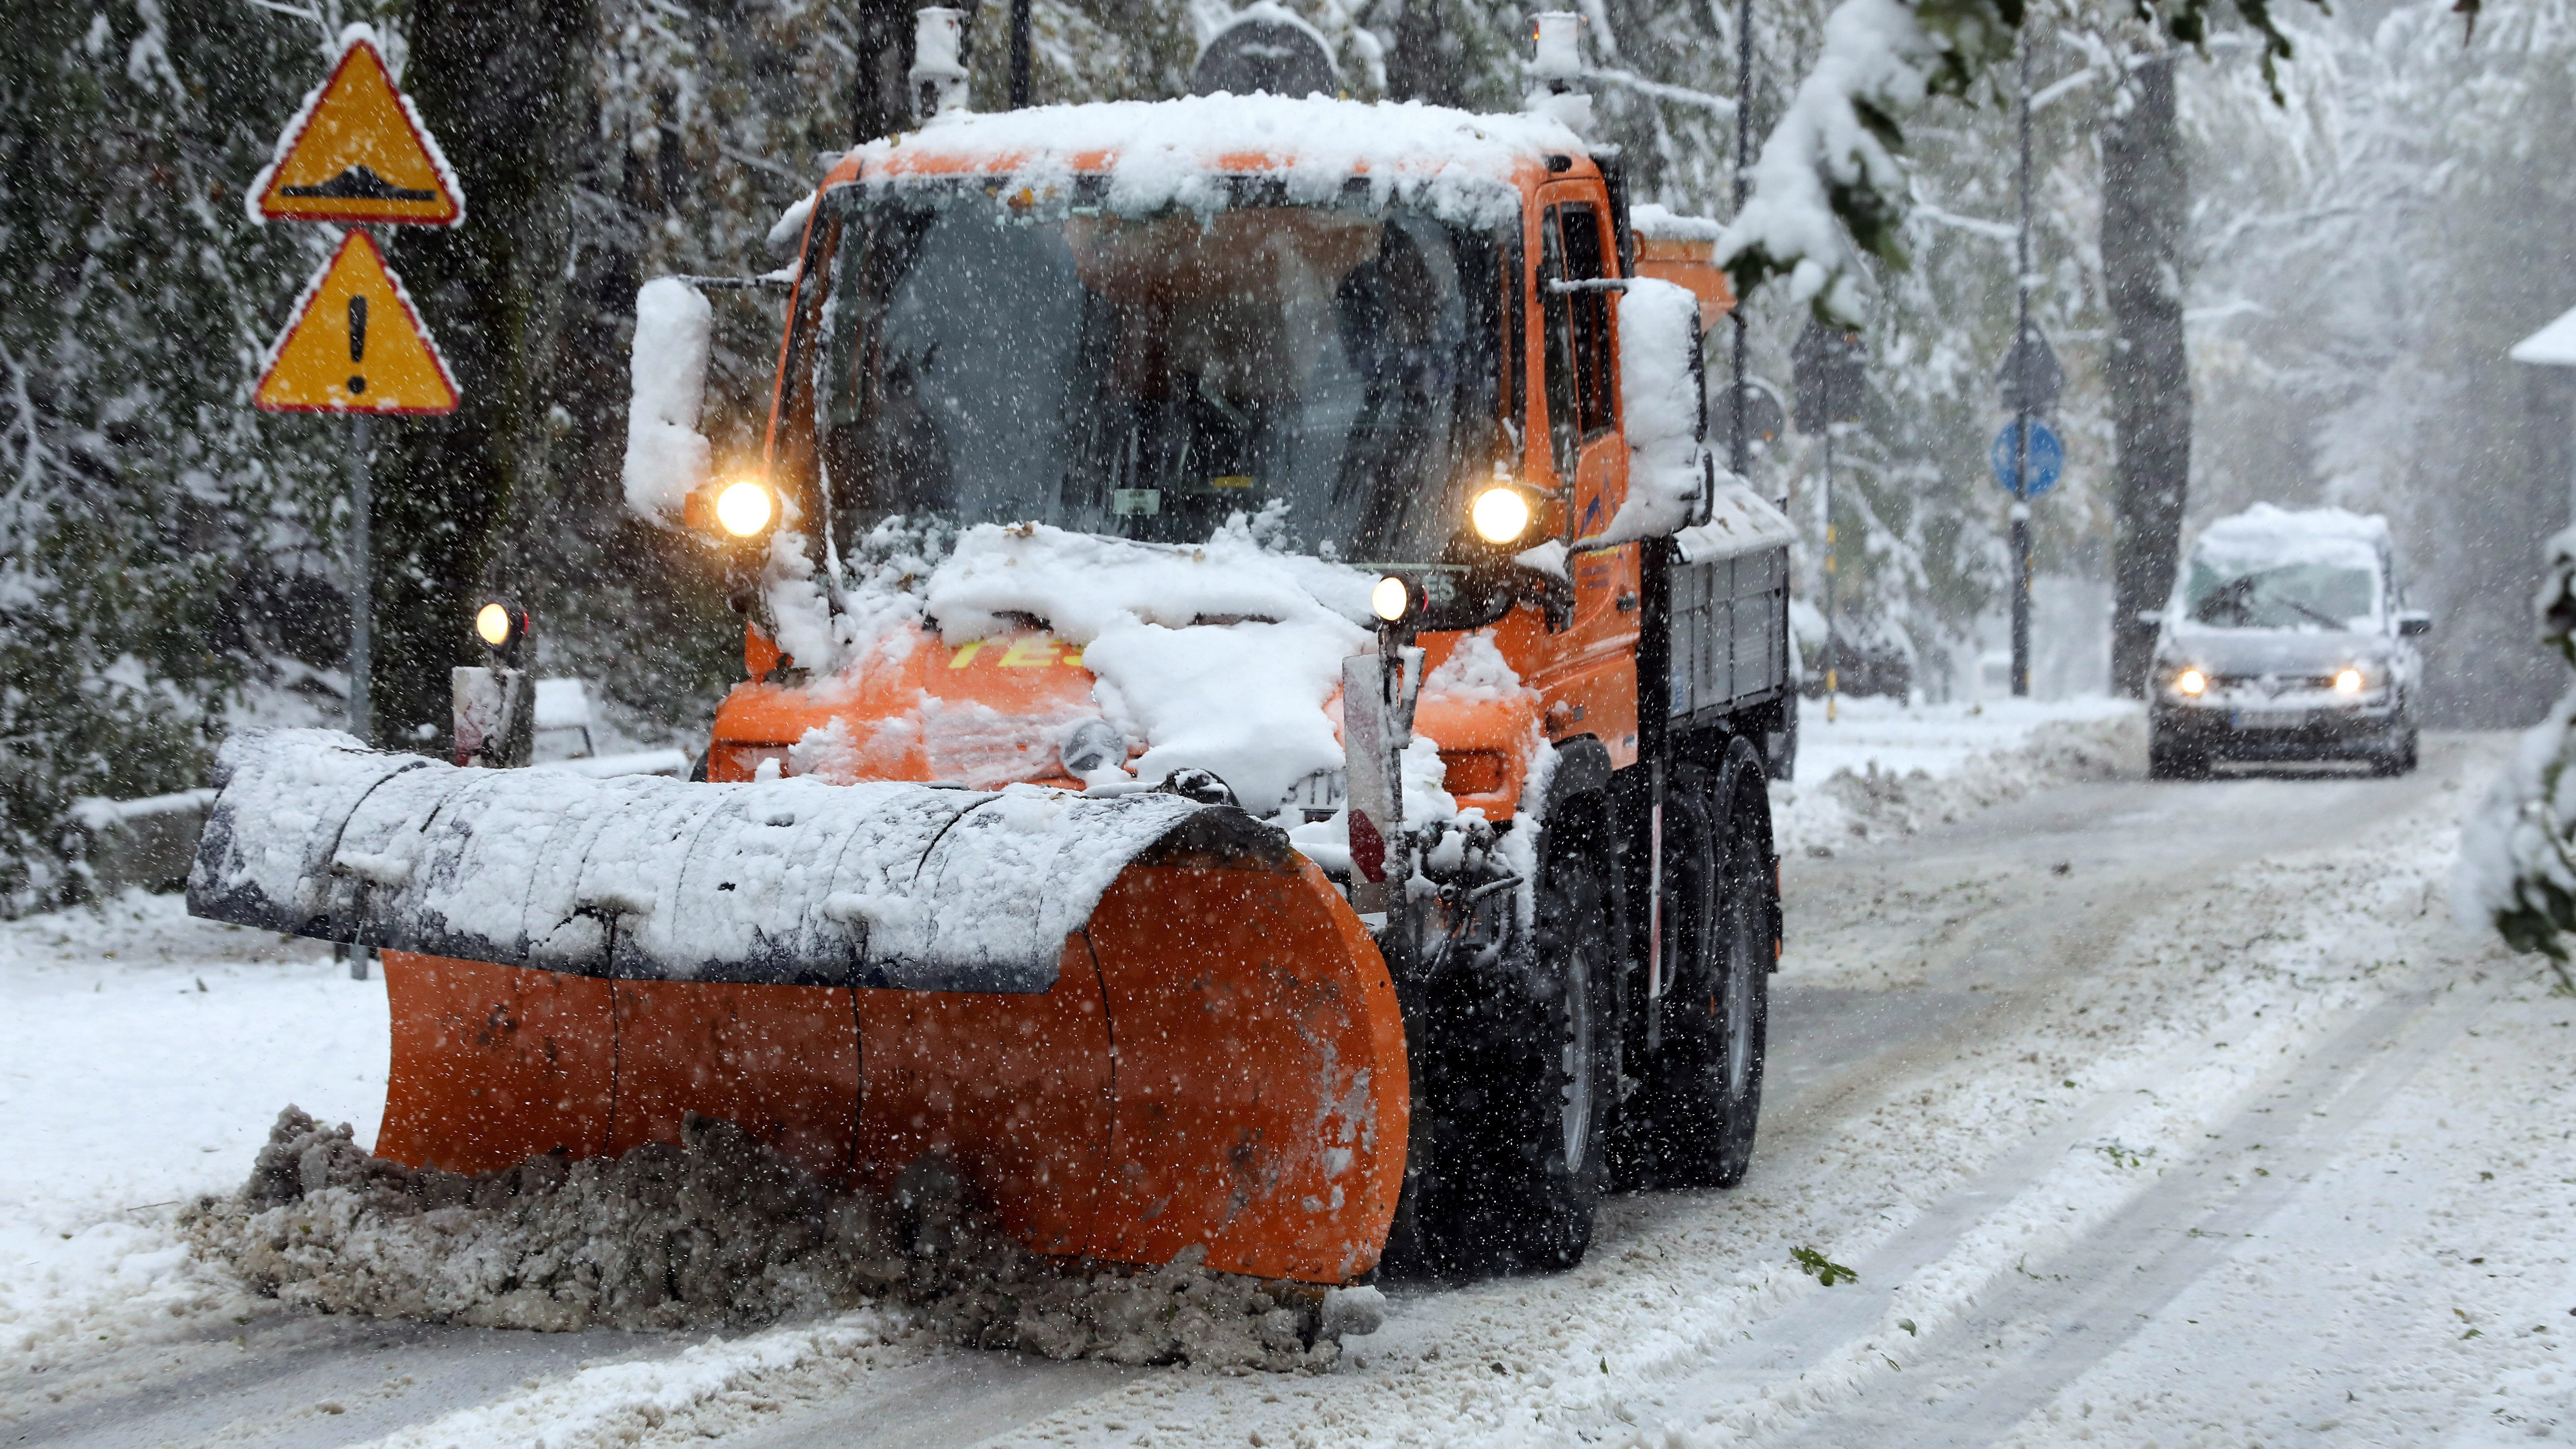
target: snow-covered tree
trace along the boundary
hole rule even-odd
[[[2565,969],[2570,956],[2565,937],[2576,933],[2576,684],[2572,684],[2540,724],[2523,735],[2516,758],[2466,824],[2453,883],[2455,913],[2466,921],[2487,921],[2516,951],[2544,953],[2556,964],[2561,982],[2576,990]],[[2535,603],[2542,641],[2576,668],[2576,528],[2550,539],[2544,581]]]
[[[246,221],[239,197],[320,62],[315,29],[227,0],[29,0],[10,6],[10,42],[0,49],[0,914],[81,893],[54,850],[67,802],[81,795],[137,796],[202,784],[211,741],[245,690],[308,683],[337,661],[343,615],[329,556],[336,471],[322,426],[247,410],[257,360],[323,241],[311,228],[259,230]]]

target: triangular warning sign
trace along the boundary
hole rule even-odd
[[[395,87],[369,30],[354,26],[339,60],[323,85],[310,94],[280,138],[275,157],[252,185],[253,211],[258,218],[353,223],[457,224],[463,217],[462,192],[430,133]]]
[[[352,230],[332,259],[309,283],[287,327],[271,350],[252,403],[263,411],[407,414],[446,414],[458,408],[459,394],[410,300],[368,233]]]

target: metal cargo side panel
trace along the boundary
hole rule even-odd
[[[1693,564],[1675,563],[1669,572],[1672,607],[1671,686],[1670,713],[1683,718],[1716,701],[1718,696],[1712,692],[1711,671],[1724,668],[1724,630],[1712,616],[1717,589],[1716,573],[1722,563],[1706,562]]]
[[[1671,567],[1672,624],[1672,714],[1677,718],[1692,717],[1768,697],[1787,685],[1787,659],[1782,628],[1788,577],[1786,549],[1776,549]]]
[[[1786,549],[1774,549],[1733,559],[1735,574],[1733,696],[1737,699],[1782,689],[1787,683],[1787,656],[1781,628],[1788,582]]]

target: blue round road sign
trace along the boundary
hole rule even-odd
[[[2065,452],[2057,435],[2046,425],[2033,421],[2028,444],[2029,485],[2026,490],[2015,487],[2017,470],[2016,423],[2007,423],[1997,435],[1990,449],[1990,464],[1997,482],[2007,491],[2025,499],[2041,497],[2056,484],[2063,470]]]

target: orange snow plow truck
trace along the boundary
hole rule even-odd
[[[1559,1268],[1581,1260],[1605,1186],[1733,1185],[1751,1154],[1780,917],[1766,787],[1792,734],[1786,519],[1710,454],[1702,334],[1730,305],[1710,226],[1630,203],[1617,152],[1582,139],[1583,100],[1556,78],[1517,116],[1262,94],[969,113],[930,44],[921,128],[853,151],[778,229],[787,313],[765,451],[722,460],[696,430],[712,305],[691,278],[652,281],[639,297],[627,502],[701,538],[746,618],[746,678],[723,700],[697,780],[454,766],[322,731],[247,732],[230,743],[189,891],[198,915],[383,948],[394,1032],[382,1156],[467,1173],[676,1140],[685,1113],[728,1119],[829,1181],[885,1189],[925,1155],[944,1159],[1033,1252],[1148,1265],[1203,1247],[1208,1267],[1284,1281],[1349,1284],[1390,1256],[1438,1272]]]

